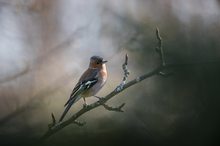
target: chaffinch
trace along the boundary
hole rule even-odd
[[[84,106],[87,106],[85,97],[95,96],[99,90],[103,87],[106,82],[107,78],[107,74],[106,65],[105,63],[108,62],[102,59],[104,58],[97,56],[92,56],[90,59],[90,61],[89,68],[83,73],[78,82],[75,86],[70,96],[70,97],[64,106],[66,107],[59,121],[61,122],[73,104],[77,102],[80,98],[83,98],[84,102]]]

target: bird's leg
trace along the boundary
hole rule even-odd
[[[84,96],[83,98],[84,103],[83,106],[84,108],[88,106],[86,102],[86,100]]]

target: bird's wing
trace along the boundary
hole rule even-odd
[[[70,102],[75,101],[75,100],[78,96],[79,95],[86,90],[90,88],[98,82],[98,69],[89,69],[85,71],[79,80],[79,81],[76,85],[71,94],[69,99],[64,106],[68,105]]]
[[[71,107],[80,97],[80,94],[86,90],[90,88],[95,84],[97,83],[98,79],[96,78],[91,78],[93,79],[89,79],[82,82],[75,87],[73,91],[74,91],[71,95],[69,99],[66,103],[65,105],[66,107],[59,121],[61,122]]]

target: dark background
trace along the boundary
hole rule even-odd
[[[0,7],[0,103],[0,145],[68,145],[150,145],[173,145],[177,146],[186,145],[212,146],[219,144],[220,102],[220,76],[220,48],[220,3],[216,0],[115,0],[103,0],[0,0]],[[166,63],[171,66],[164,71],[172,74],[168,77],[154,76],[128,89],[114,97],[108,104],[115,106],[125,102],[124,113],[110,112],[101,107],[87,113],[78,119],[87,122],[86,126],[81,127],[70,125],[43,142],[39,142],[39,138],[47,131],[47,126],[51,121],[50,113],[54,113],[57,119],[62,112],[64,104],[81,73],[87,68],[89,59],[92,55],[100,55],[109,61],[107,65],[109,73],[108,82],[98,95],[102,96],[106,95],[120,83],[123,75],[121,67],[127,52],[129,56],[129,66],[130,73],[129,80],[152,70],[159,65],[159,57],[155,50],[157,43],[155,32],[157,26],[162,36]],[[82,100],[71,108],[67,118],[82,107]],[[87,102],[91,103],[97,100],[91,97]]]

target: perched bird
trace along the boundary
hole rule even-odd
[[[59,121],[61,122],[73,104],[77,102],[80,98],[83,98],[84,102],[84,106],[87,106],[85,97],[88,97],[96,95],[97,93],[103,86],[106,82],[107,79],[107,75],[106,64],[104,63],[108,62],[102,59],[104,58],[97,56],[92,56],[90,59],[89,68],[83,73],[78,82],[75,86],[71,94],[69,99],[64,106],[66,107]]]

